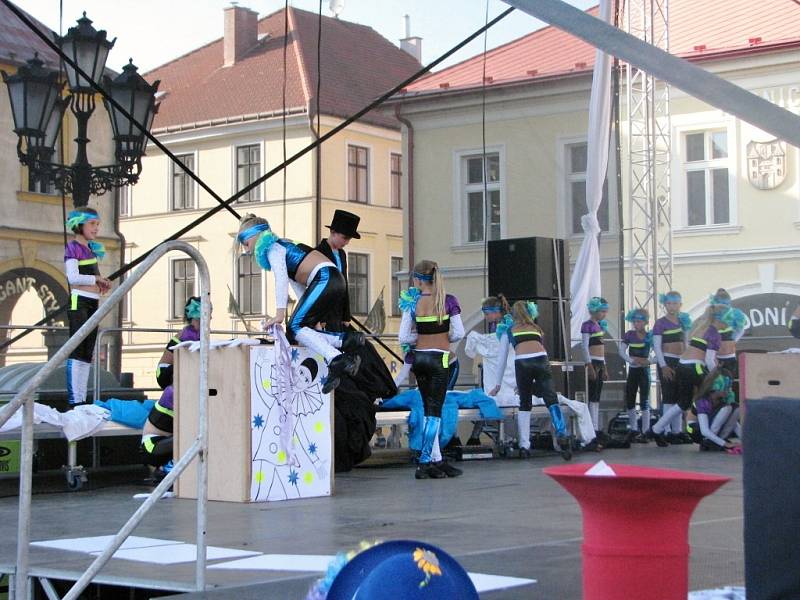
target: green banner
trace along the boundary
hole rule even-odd
[[[5,440],[0,442],[0,475],[11,473],[18,474],[20,469],[20,440]]]

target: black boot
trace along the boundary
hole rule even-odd
[[[447,475],[443,472],[433,463],[420,463],[417,467],[415,473],[415,479],[428,479],[430,478],[437,479],[447,478]]]
[[[527,459],[531,457],[531,453],[530,449],[521,447],[519,450],[519,455],[517,456],[521,459]]]
[[[657,433],[651,429],[652,437],[655,441],[658,447],[666,447],[670,445],[670,443],[667,439],[665,435]]]
[[[448,477],[452,478],[460,476],[464,473],[462,470],[453,466],[446,460],[441,461],[433,464],[438,470],[442,472]]]
[[[340,354],[329,363],[328,368],[328,374],[323,384],[322,393],[326,394],[335,389],[339,384],[341,375],[346,374],[352,377],[356,375],[360,366],[361,360],[360,356],[347,354]]]
[[[566,461],[571,460],[572,456],[571,442],[569,436],[562,436],[557,438],[557,440],[561,453],[562,458]]]
[[[366,338],[363,332],[349,331],[344,334],[341,349],[342,353],[351,353],[364,346]]]

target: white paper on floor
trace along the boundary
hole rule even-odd
[[[138,493],[133,495],[133,499],[148,499],[151,495],[151,493]],[[175,493],[171,491],[167,491],[162,495],[160,499],[166,499],[175,497]]]
[[[601,460],[596,463],[589,469],[585,473],[585,475],[594,476],[616,476],[616,474],[613,470],[604,460]]]
[[[469,577],[475,586],[478,593],[486,592],[511,588],[526,585],[530,585],[536,583],[536,579],[531,579],[478,573],[468,572]]]
[[[327,570],[328,565],[334,557],[333,555],[306,555],[284,554],[266,554],[229,562],[209,565],[209,569],[269,570],[290,571],[323,572]]]
[[[163,564],[172,564],[192,562],[196,561],[196,545],[178,543],[173,545],[150,548],[134,548],[119,550],[114,554],[112,558],[129,560],[141,562]],[[207,546],[207,560],[231,558],[238,558],[257,555],[258,552]],[[97,556],[101,552],[92,552]]]
[[[688,596],[689,600],[745,600],[746,597],[745,588],[743,587],[728,586],[723,588],[711,590],[691,591]]]
[[[100,536],[51,540],[38,541],[30,543],[33,545],[63,550],[90,553],[101,553],[109,544],[114,537],[113,535]],[[167,540],[134,536],[130,536],[123,543],[120,549],[126,549],[145,548],[168,545],[178,544],[181,542],[174,540]]]

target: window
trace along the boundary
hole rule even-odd
[[[253,145],[241,146],[236,148],[236,191],[239,192],[261,176],[261,156],[260,147],[257,143]],[[237,202],[241,203],[256,202],[261,202],[261,185],[258,185],[239,198]]]
[[[263,314],[262,307],[262,270],[256,263],[253,255],[241,255],[238,260],[238,270],[237,300],[240,312],[244,315],[259,315]]]
[[[567,191],[571,213],[571,234],[583,234],[583,229],[581,223],[581,217],[587,213],[586,194],[586,175],[588,160],[588,144],[584,142],[566,145],[567,183]],[[608,181],[607,177],[604,182],[601,203],[598,209],[597,219],[603,232],[609,231]]]
[[[400,295],[401,287],[399,276],[397,274],[403,269],[403,259],[400,257],[391,257],[390,261],[391,293],[391,316],[396,317],[402,316],[399,308],[398,299]]]
[[[401,190],[402,168],[402,155],[393,153],[390,155],[391,199],[391,208],[401,208]]]
[[[369,255],[350,252],[348,255],[348,289],[350,301],[350,310],[352,314],[367,314],[369,310]]]
[[[683,170],[685,174],[686,226],[698,226],[727,224],[731,222],[728,159],[727,130],[695,132],[684,134]]]
[[[171,318],[176,319],[182,319],[184,316],[184,307],[188,298],[195,295],[195,263],[190,259],[176,259],[171,262],[172,271],[171,276],[172,305]]]
[[[172,173],[172,210],[185,210],[195,208],[194,193],[194,182],[178,164],[172,163],[171,167]],[[194,171],[194,154],[185,154],[175,157],[185,166]]]
[[[348,145],[348,200],[354,202],[369,203],[369,149],[362,147],[352,145]]]
[[[124,184],[124,186],[116,188],[115,192],[118,205],[118,211],[119,217],[126,217],[130,216],[130,186]]]
[[[465,242],[483,242],[487,228],[489,240],[496,240],[501,238],[501,188],[500,161],[498,153],[486,153],[486,191],[488,195],[488,202],[484,197],[484,168],[482,156],[467,156],[462,159],[462,199],[466,220]]]

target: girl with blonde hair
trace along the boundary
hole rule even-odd
[[[513,304],[510,317],[508,315],[497,327],[496,334],[501,343],[496,380],[501,382],[510,346],[514,348],[515,356],[514,366],[520,405],[517,420],[520,458],[530,458],[530,425],[533,394],[542,397],[548,409],[563,459],[570,460],[572,456],[570,439],[566,431],[566,425],[552,382],[552,376],[546,349],[543,345],[543,331],[536,322],[538,315],[538,308],[535,302],[520,300]],[[494,396],[500,391],[501,385],[497,384],[489,395]]]
[[[260,267],[274,273],[277,314],[265,321],[265,329],[285,321],[288,301],[288,286],[290,281],[298,298],[296,307],[288,322],[287,337],[291,343],[299,343],[322,355],[328,366],[328,373],[323,383],[322,392],[328,393],[337,387],[343,375],[355,376],[360,365],[360,356],[351,353],[364,344],[364,335],[356,332],[334,333],[316,329],[318,325],[342,314],[342,305],[346,297],[346,285],[342,273],[321,253],[304,244],[297,244],[289,240],[280,238],[271,230],[268,221],[251,213],[242,218],[236,241],[249,253],[253,253]]]
[[[415,345],[412,370],[417,380],[424,407],[423,439],[419,463],[415,473],[415,479],[455,477],[462,474],[461,470],[454,467],[443,460],[439,443],[441,416],[449,379],[450,344],[459,340],[464,336],[464,328],[461,318],[461,309],[456,297],[446,293],[443,279],[437,262],[424,260],[414,265],[413,280],[414,286],[402,292],[399,301],[402,317],[398,337],[401,344]]]

